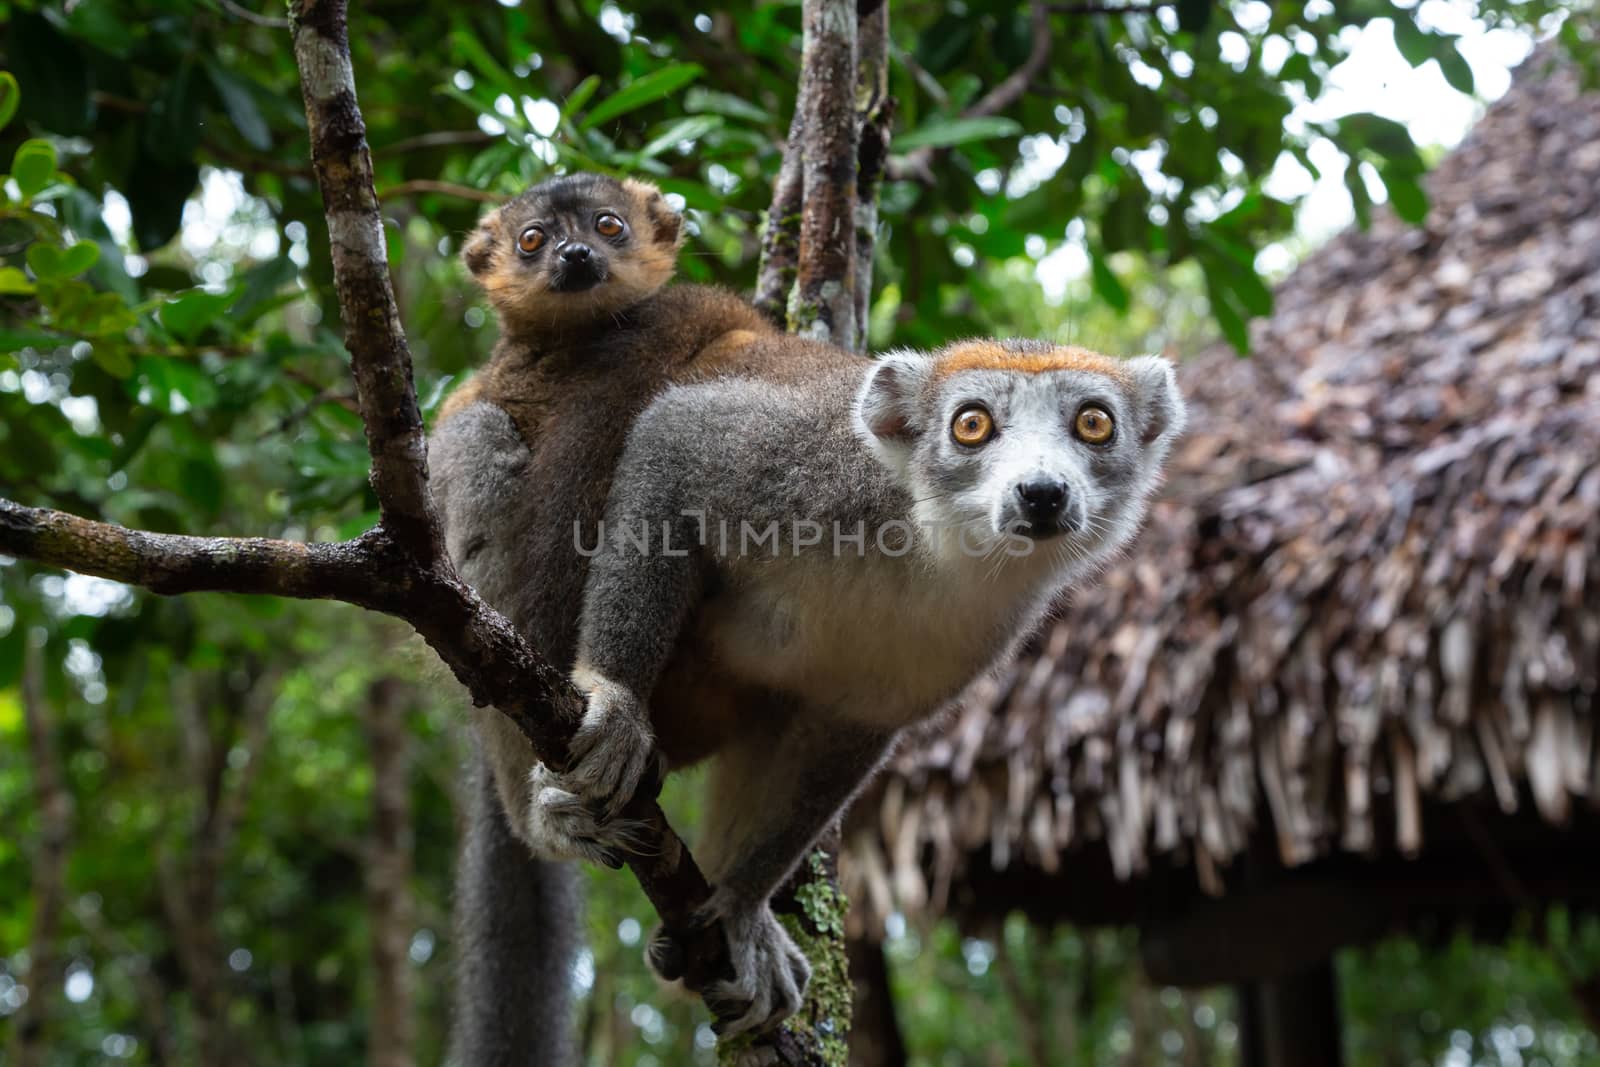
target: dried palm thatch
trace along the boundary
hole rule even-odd
[[[1337,852],[1414,855],[1423,849],[1424,805],[1489,800],[1508,813],[1530,802],[1552,824],[1600,795],[1595,737],[1600,673],[1600,94],[1582,94],[1571,72],[1541,51],[1462,147],[1429,177],[1431,210],[1420,228],[1386,217],[1330,242],[1278,289],[1274,317],[1256,330],[1251,360],[1212,350],[1183,368],[1193,428],[1174,458],[1167,492],[1130,557],[1069,603],[1012,667],[977,686],[953,720],[899,756],[858,817],[846,861],[858,917],[872,925],[890,909],[937,912],[972,864],[1074,878],[1101,868],[1127,883],[1153,868],[1189,867],[1207,892],[1220,892],[1227,864],[1265,834],[1286,868]]]

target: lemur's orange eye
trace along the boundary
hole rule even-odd
[[[972,447],[984,444],[993,435],[994,427],[992,418],[988,411],[980,406],[970,406],[960,410],[955,417],[951,430],[952,438],[961,445]]]
[[[545,242],[545,233],[539,226],[530,226],[522,231],[518,238],[518,249],[525,255],[531,255],[537,252]]]
[[[1074,427],[1078,437],[1084,441],[1093,444],[1102,444],[1109,440],[1113,434],[1114,424],[1111,415],[1102,407],[1091,405],[1081,408],[1076,417]]]
[[[596,222],[596,231],[604,237],[615,237],[623,232],[624,225],[621,219],[615,215],[607,213],[599,216]]]

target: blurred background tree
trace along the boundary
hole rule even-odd
[[[50,574],[0,560],[0,1057],[13,1063],[348,1063],[381,1047],[388,1063],[438,1062],[443,1042],[460,695],[401,631],[337,606],[212,595],[165,601],[101,580]],[[151,530],[321,539],[354,534],[374,521],[292,59],[278,8],[234,0],[40,4],[0,0],[0,317],[0,496]],[[1357,221],[1384,199],[1412,220],[1427,209],[1417,178],[1430,154],[1402,121],[1342,105],[1363,75],[1343,62],[1373,37],[1449,94],[1478,92],[1486,34],[1525,52],[1527,35],[1559,33],[1590,58],[1586,5],[1530,0],[1175,3],[895,4],[890,82],[898,107],[870,318],[872,346],[930,345],[967,334],[1017,334],[1130,349],[1188,350],[1218,333],[1243,350],[1248,318],[1271,312],[1270,277],[1330,223],[1295,211],[1337,188]],[[698,10],[677,4],[504,0],[471,5],[369,4],[351,16],[356,72],[387,215],[395,281],[428,410],[489,350],[493,324],[454,260],[459,240],[486,205],[560,168],[648,174],[682,201],[691,223],[682,274],[747,290],[793,98],[799,51],[798,3]],[[982,940],[941,928],[900,932],[889,952],[911,1054],[924,1063],[1165,1063],[1234,1063],[1229,999],[1143,987],[1124,937],[1030,930],[1018,920]],[[1600,1056],[1532,940],[1495,950],[1453,943],[1442,957],[1403,942],[1345,961],[1353,1063],[1587,1063]],[[591,877],[590,950],[576,973],[592,1063],[709,1063],[711,1036],[693,1005],[663,998],[638,958],[652,915],[631,881],[602,872]],[[415,997],[374,1033],[374,994]],[[393,799],[403,781],[405,834],[380,833]],[[1486,1004],[1477,977],[1488,970],[1515,991]],[[405,884],[369,884],[376,857]]]

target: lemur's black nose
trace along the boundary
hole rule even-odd
[[[1066,487],[1062,482],[1042,478],[1028,481],[1017,485],[1016,491],[1029,517],[1054,517],[1061,508],[1066,498]]]
[[[563,262],[571,264],[586,261],[590,258],[592,251],[588,245],[576,242],[572,242],[563,246],[560,252],[560,257]]]

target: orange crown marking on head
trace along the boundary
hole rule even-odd
[[[1083,371],[1105,375],[1121,381],[1128,377],[1120,360],[1075,346],[1055,346],[1045,349],[1012,349],[998,342],[976,341],[959,344],[940,356],[935,364],[935,375],[939,378],[970,370],[992,370],[1033,374],[1054,371]]]

